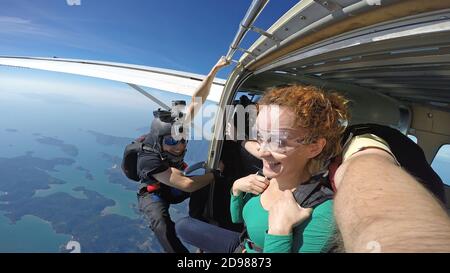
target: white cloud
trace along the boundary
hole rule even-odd
[[[58,33],[52,31],[38,24],[34,23],[30,20],[20,17],[16,17],[0,16],[0,34],[6,35],[19,36],[23,36],[29,38],[29,35],[39,36],[47,38],[52,37],[57,37]]]
[[[188,68],[171,58],[163,55],[155,51],[149,51],[133,45],[127,44],[122,41],[105,38],[100,36],[99,33],[93,33],[90,29],[86,29],[83,24],[79,24],[71,19],[62,18],[36,7],[26,7],[31,11],[43,18],[51,22],[51,25],[36,22],[36,20],[30,20],[22,17],[0,16],[0,42],[10,42],[10,37],[24,39],[23,42],[28,44],[32,38],[42,38],[47,42],[72,48],[87,50],[98,53],[108,53],[122,58],[127,57],[146,56],[156,60],[160,60],[177,69],[188,70]],[[0,49],[2,48],[0,43]]]
[[[23,18],[18,17],[0,16],[0,24],[16,24],[20,25],[29,24],[31,23],[31,21]]]
[[[157,107],[155,104],[140,94],[139,94],[124,84],[122,88],[120,83],[108,85],[101,82],[96,84],[92,81],[75,80],[71,81],[41,79],[13,76],[9,76],[0,75],[0,91],[4,94],[8,93],[27,97],[29,99],[37,99],[41,95],[43,100],[49,102],[49,98],[56,98],[51,102],[55,103],[58,98],[63,98],[62,103],[72,102],[93,106],[126,107],[136,109],[146,110]]]

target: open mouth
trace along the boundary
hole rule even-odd
[[[270,170],[276,171],[281,165],[281,162],[275,161],[264,161],[264,167]]]

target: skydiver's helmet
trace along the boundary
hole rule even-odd
[[[180,155],[174,155],[168,152],[163,151],[162,143],[165,136],[174,136],[180,138],[183,136],[183,132],[182,119],[184,115],[181,109],[184,109],[186,102],[184,101],[173,101],[171,111],[167,110],[159,109],[153,112],[154,118],[150,128],[150,132],[147,136],[144,142],[152,146],[156,150],[160,151],[162,157],[168,160],[169,164],[175,167],[182,164],[184,157],[186,153],[187,149]]]

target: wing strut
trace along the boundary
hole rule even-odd
[[[241,23],[233,41],[229,48],[229,50],[226,56],[227,60],[231,60],[233,56],[237,50],[241,50],[239,46],[244,37],[248,31],[248,30],[252,30],[262,35],[267,36],[271,39],[274,39],[274,36],[260,29],[253,26],[253,22],[254,23],[261,12],[270,0],[253,0],[246,14]]]
[[[138,86],[134,84],[128,83],[127,83],[128,85],[151,100],[159,105],[163,108],[167,110],[168,110],[172,109],[163,102],[155,97],[151,95],[147,92]]]

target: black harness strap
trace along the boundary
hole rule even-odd
[[[311,182],[299,185],[293,193],[296,200],[299,205],[304,208],[311,208],[315,207],[328,200],[333,199],[334,193],[329,187],[328,178],[321,175],[317,175],[311,179]]]
[[[311,178],[309,182],[299,185],[293,193],[295,199],[300,206],[304,208],[313,208],[319,205],[328,200],[333,199],[334,193],[329,183],[328,176],[324,176],[321,174],[315,176]],[[247,231],[246,226],[240,236],[241,243],[238,247],[234,252],[236,253],[240,253],[244,250],[246,245],[256,252],[263,252],[263,249],[250,240]]]
[[[149,152],[153,152],[159,154],[161,157],[161,152],[158,150],[147,144],[143,143],[141,143],[142,146],[141,147],[142,151]]]

